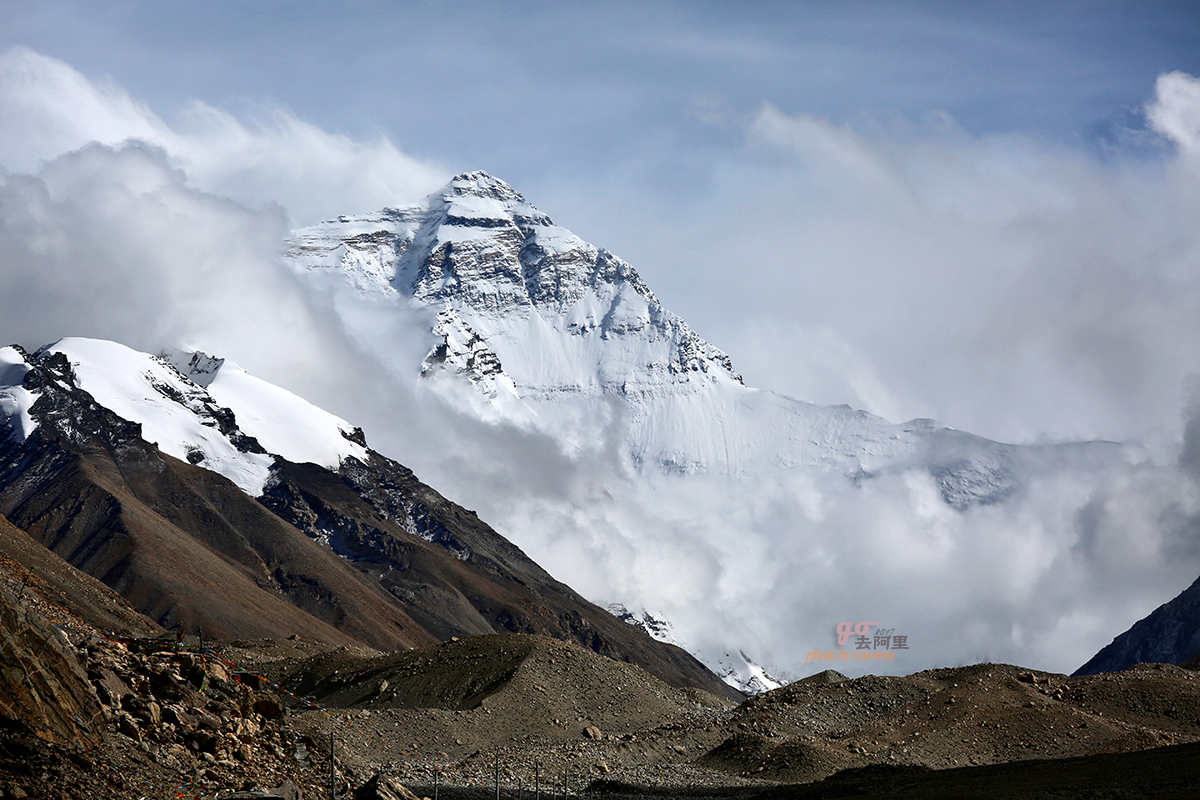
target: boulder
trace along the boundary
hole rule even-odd
[[[103,714],[100,700],[74,653],[59,634],[58,629],[30,608],[5,604],[0,610],[0,715],[23,725],[43,740],[62,744],[77,743],[89,749],[99,743]]]
[[[355,800],[421,800],[414,793],[397,781],[387,778],[381,773],[376,773],[372,778],[361,786],[354,794]]]

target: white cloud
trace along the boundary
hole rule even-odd
[[[825,402],[873,403],[893,420],[926,417],[1004,441],[1078,437],[1171,439],[1177,435],[1183,379],[1200,369],[1200,353],[1191,344],[1200,337],[1200,265],[1200,182],[1184,158],[1163,160],[1160,153],[1109,153],[1105,161],[1078,150],[1021,135],[972,136],[940,113],[923,122],[884,121],[847,127],[765,105],[748,131],[748,145],[740,159],[724,161],[702,201],[630,219],[623,238],[637,242],[637,257],[608,245],[638,265],[660,296],[731,355],[748,382]],[[1155,104],[1154,119],[1189,120],[1191,78],[1175,75],[1159,93],[1174,100]],[[1185,150],[1187,124],[1162,122]],[[619,229],[622,205],[615,201],[608,215]]]
[[[786,475],[751,484],[704,478],[634,484],[617,475],[563,471],[560,496],[524,492],[519,483],[476,495],[480,510],[559,576],[594,598],[644,604],[671,619],[693,644],[720,651],[737,630],[754,658],[801,672],[804,651],[829,645],[836,622],[879,618],[911,636],[915,649],[896,671],[989,658],[1070,672],[1134,621],[1190,584],[1200,569],[1195,537],[1200,525],[1200,494],[1194,480],[1178,468],[1180,408],[1185,377],[1200,370],[1200,239],[1195,179],[1184,164],[1115,154],[1106,164],[1073,150],[1022,136],[972,137],[939,113],[926,125],[882,125],[861,131],[765,106],[749,135],[760,161],[729,165],[703,203],[633,218],[626,237],[657,236],[659,265],[677,266],[675,293],[709,314],[700,331],[729,351],[748,381],[825,402],[850,401],[896,420],[925,415],[1001,439],[1157,435],[1157,460],[1089,474],[1040,479],[1008,502],[957,512],[945,505],[926,476],[910,472],[858,486]],[[456,474],[433,465],[425,469],[442,486],[483,486],[486,463]]]
[[[1147,106],[1146,115],[1153,128],[1178,146],[1181,156],[1194,166],[1200,163],[1200,80],[1180,70],[1158,76],[1154,100]]]
[[[0,252],[5,253],[0,301],[0,337],[34,348],[70,334],[108,338],[145,350],[187,344],[239,360],[268,377],[286,376],[293,385],[318,379],[327,372],[341,373],[340,330],[333,318],[314,308],[300,286],[279,265],[278,254],[288,223],[279,209],[253,212],[233,202],[195,190],[162,150],[133,142],[118,149],[94,144],[51,160],[37,174],[0,177]]]
[[[904,420],[909,409],[900,405],[869,359],[844,337],[825,324],[809,328],[795,321],[771,317],[760,317],[732,321],[715,325],[706,333],[731,356],[737,369],[746,376],[770,376],[771,388],[779,393],[824,405],[847,404],[890,420]],[[749,385],[759,385],[757,381],[750,380]]]
[[[596,474],[564,473],[569,495],[558,499],[510,487],[506,493],[477,496],[484,517],[496,521],[553,573],[590,597],[640,605],[672,621],[686,642],[717,656],[736,642],[756,659],[793,676],[819,671],[803,664],[808,650],[834,648],[833,630],[839,621],[878,621],[909,637],[911,650],[891,665],[871,664],[871,670],[903,674],[930,667],[993,660],[1070,673],[1120,631],[1191,582],[1200,569],[1200,552],[1192,545],[1200,522],[1200,494],[1195,483],[1171,467],[1143,465],[1090,476],[1064,476],[1035,482],[1017,499],[960,513],[946,506],[928,474],[913,471],[854,486],[839,479],[783,473],[758,482],[698,477],[629,481],[610,474],[600,477],[608,492],[595,492]]]
[[[253,209],[273,204],[286,207],[296,225],[310,224],[342,214],[372,211],[417,200],[445,183],[450,174],[442,167],[402,153],[384,135],[368,143],[323,130],[280,108],[267,109],[249,121],[200,102],[193,102],[171,123],[111,83],[91,81],[64,62],[21,48],[13,48],[0,56],[0,117],[6,121],[0,132],[0,165],[14,172],[33,172],[42,163],[92,142],[118,146],[130,138],[162,147],[198,189],[239,201]]]

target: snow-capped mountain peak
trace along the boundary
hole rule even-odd
[[[695,334],[685,322],[665,309],[633,267],[604,249],[590,245],[550,219],[502,181],[479,171],[455,177],[446,188],[414,206],[354,218],[344,217],[295,232],[288,255],[300,274],[340,273],[359,294],[453,312],[475,343],[495,354],[519,395],[536,400],[572,394],[641,394],[694,389],[711,381],[741,382],[727,356]],[[459,351],[443,325],[439,357],[425,362],[448,361],[461,369],[469,353]],[[468,375],[481,388],[489,384],[486,373]]]
[[[848,407],[821,407],[744,386],[727,355],[700,337],[685,321],[664,307],[632,265],[560,227],[506,183],[481,171],[457,175],[446,187],[412,206],[355,217],[343,217],[292,233],[287,258],[297,273],[324,291],[340,292],[343,323],[366,347],[390,354],[394,349],[376,339],[379,305],[425,309],[434,343],[422,360],[407,367],[410,376],[463,378],[462,406],[471,413],[536,427],[577,449],[581,443],[603,441],[609,432],[579,426],[580,419],[608,420],[614,400],[623,418],[629,463],[634,470],[755,476],[783,468],[838,473],[859,480],[884,472],[922,469],[932,474],[948,502],[958,508],[998,499],[1016,490],[1013,449],[919,420],[899,425]],[[355,298],[361,296],[370,307],[356,315]]]
[[[523,196],[504,181],[480,170],[455,175],[439,195],[448,201],[452,198],[473,197],[488,199],[508,204],[520,204],[532,209]]]
[[[578,418],[603,416],[577,407],[614,398],[624,403],[629,457],[633,469],[748,474],[781,464],[861,474],[915,455],[921,440],[937,432],[898,426],[847,408],[822,408],[744,387],[729,358],[662,305],[632,265],[560,227],[506,183],[479,171],[456,176],[446,187],[413,206],[335,220],[294,232],[287,255],[295,270],[327,291],[352,289],[350,301],[341,304],[345,326],[369,347],[383,348],[370,321],[381,303],[432,310],[434,343],[422,361],[411,366],[411,377],[435,378],[446,373],[463,378],[471,396],[494,404],[493,412],[517,424],[531,424],[573,443],[605,435],[602,431],[580,432]],[[353,295],[366,297],[372,307],[360,317],[354,313]],[[463,401],[476,414],[481,404]]]

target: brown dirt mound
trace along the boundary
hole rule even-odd
[[[612,732],[639,730],[699,704],[715,709],[733,708],[733,704],[702,691],[674,689],[635,665],[616,662],[569,643],[536,635],[510,634],[471,637],[424,649],[372,657],[355,654],[345,649],[331,650],[304,660],[282,678],[304,696],[311,696],[322,706],[350,709],[438,709],[448,711],[466,711],[486,706],[489,713],[514,714],[536,724],[554,725],[556,720],[583,720]]]

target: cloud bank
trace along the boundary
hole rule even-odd
[[[1182,72],[1161,76],[1138,134],[1170,145],[1155,159],[1114,154],[1109,163],[1022,137],[971,137],[945,118],[859,130],[765,104],[747,127],[743,158],[716,183],[723,201],[667,224],[708,251],[674,276],[637,264],[667,303],[684,282],[723,289],[688,301],[702,319],[707,302],[723,306],[695,327],[732,354],[749,381],[825,402],[849,401],[894,419],[931,415],[982,432],[1157,433],[1155,458],[1035,483],[1013,501],[958,512],[946,505],[927,476],[904,472],[856,487],[839,479],[783,473],[753,484],[714,477],[633,480],[616,450],[617,430],[600,430],[588,451],[568,453],[547,436],[458,414],[406,372],[428,349],[423,321],[376,308],[379,332],[372,343],[350,337],[339,321],[349,304],[362,316],[362,299],[300,285],[279,263],[280,244],[290,224],[397,204],[432,190],[445,174],[386,142],[356,142],[273,110],[256,123],[198,104],[170,124],[116,86],[89,81],[62,62],[17,49],[0,59],[0,138],[1,339],[36,346],[70,334],[111,338],[146,351],[186,344],[226,356],[366,427],[370,442],[488,520],[556,575],[599,602],[618,600],[668,615],[686,641],[711,653],[735,641],[776,669],[803,675],[805,651],[831,646],[837,622],[876,619],[909,636],[913,651],[896,672],[987,658],[1067,671],[1200,573],[1195,447],[1180,449],[1184,378],[1195,371],[1200,298],[1197,153],[1200,83]],[[663,252],[668,269],[682,256]]]
[[[1200,371],[1200,352],[1192,345],[1200,334],[1200,238],[1193,223],[1200,211],[1196,79],[1179,72],[1161,75],[1141,121],[1103,154],[1019,134],[975,136],[937,111],[917,120],[882,119],[851,126],[764,104],[746,127],[743,150],[714,164],[702,197],[648,214],[628,214],[628,198],[598,195],[596,213],[616,234],[607,246],[637,264],[661,299],[729,353],[748,382],[818,403],[852,403],[894,420],[928,417],[1002,441],[1105,438],[1168,442],[1177,439],[1185,376]]]

